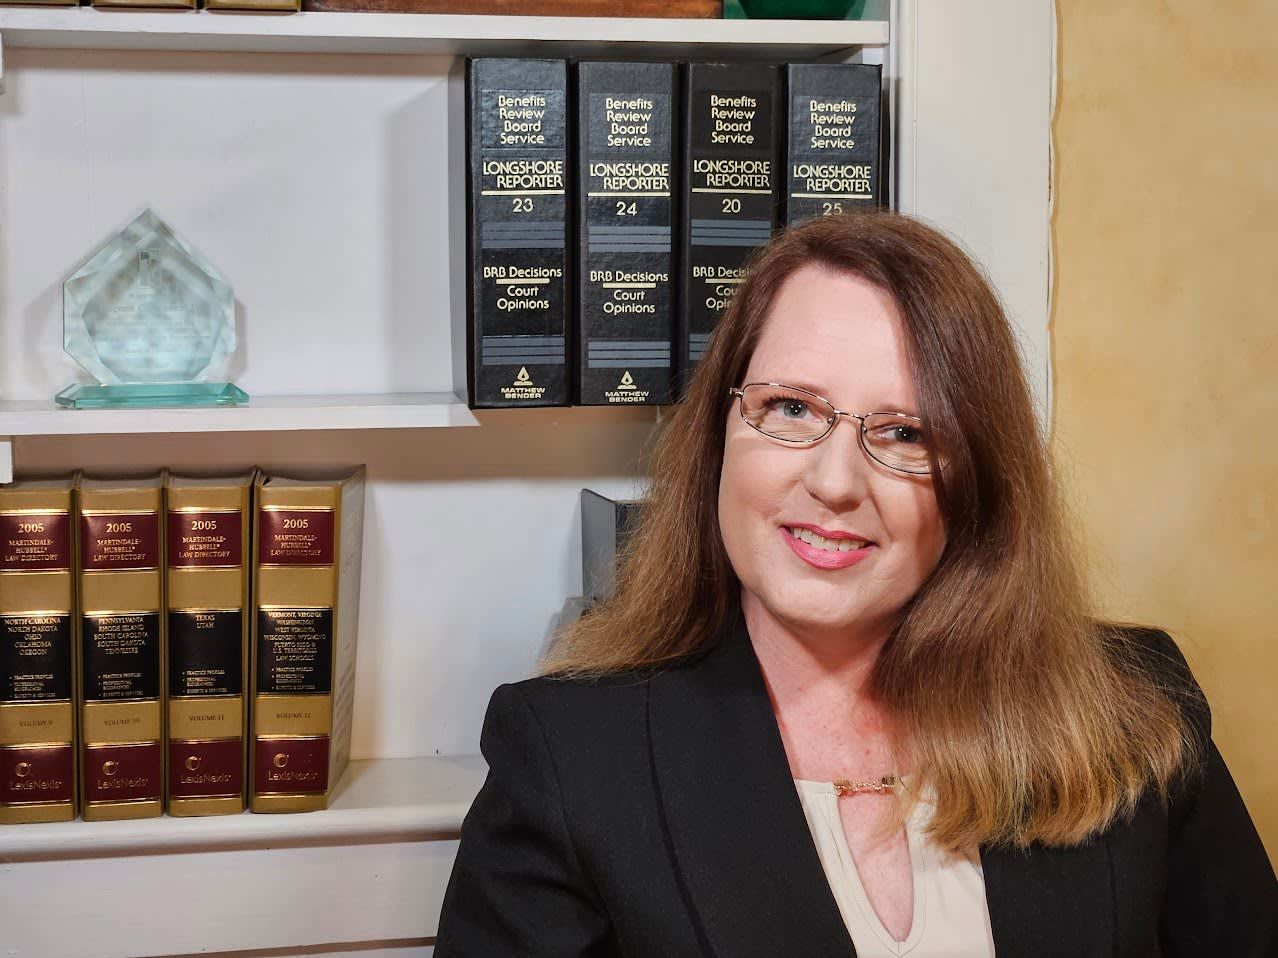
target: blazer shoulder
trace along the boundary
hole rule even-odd
[[[522,713],[533,718],[549,745],[571,745],[632,736],[646,725],[647,687],[651,674],[625,673],[600,678],[580,679],[536,677],[500,686],[494,693],[489,707],[490,713]]]
[[[1110,639],[1118,644],[1146,675],[1150,677],[1161,691],[1178,706],[1199,744],[1205,749],[1211,737],[1211,715],[1208,703],[1180,647],[1167,632],[1154,627],[1134,625],[1105,624],[1101,627]]]
[[[584,709],[614,706],[624,699],[640,696],[655,673],[627,672],[593,678],[565,678],[553,676],[538,676],[502,686],[522,698],[535,708],[563,708]]]

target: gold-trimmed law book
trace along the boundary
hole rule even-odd
[[[176,816],[235,814],[244,810],[247,714],[248,624],[252,476],[251,472],[236,476],[207,478],[166,474],[167,762],[167,811]]]
[[[77,484],[79,540],[77,573],[80,602],[81,683],[80,706],[80,786],[84,819],[93,820],[148,818],[162,814],[164,777],[162,693],[164,640],[163,591],[163,478],[158,474],[138,479],[95,479],[81,476]]]
[[[253,666],[252,744],[250,751],[250,809],[255,812],[299,812],[325,808],[349,758],[353,707],[364,493],[363,466],[334,478],[292,478],[260,473],[255,483],[256,542],[254,547],[252,644]]]
[[[0,824],[68,821],[76,817],[74,692],[75,688],[74,647],[73,499],[74,477],[21,481],[0,488]]]
[[[115,7],[133,9],[144,8],[163,8],[196,9],[197,0],[90,0],[92,7],[111,8]]]
[[[301,0],[205,0],[204,7],[208,10],[296,12],[301,9]]]

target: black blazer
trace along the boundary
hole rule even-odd
[[[536,679],[498,688],[491,700],[480,743],[491,771],[462,827],[459,851],[443,905],[435,958],[522,956],[660,958],[815,958],[856,954],[811,839],[752,645],[739,626],[708,653],[663,672],[588,682]],[[994,940],[1000,958],[1107,956],[1278,956],[1278,881],[1220,754],[1209,745],[1204,773],[1168,806],[1151,797],[1130,821],[1081,846],[1068,849],[980,849]],[[1165,633],[1142,633],[1170,680],[1192,683],[1185,661]],[[1192,720],[1209,744],[1209,718],[1204,707]]]

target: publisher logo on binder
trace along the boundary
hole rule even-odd
[[[632,375],[629,370],[625,370],[616,389],[604,392],[608,402],[620,404],[633,403],[641,404],[647,401],[650,391],[640,389],[635,383]]]
[[[546,390],[545,386],[537,386],[533,381],[526,367],[521,366],[515,378],[513,385],[501,388],[502,397],[507,400],[540,400]]]

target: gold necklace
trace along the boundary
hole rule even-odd
[[[883,793],[896,787],[898,780],[896,775],[887,775],[877,780],[867,780],[853,781],[846,779],[835,779],[832,784],[838,796],[861,793]]]

